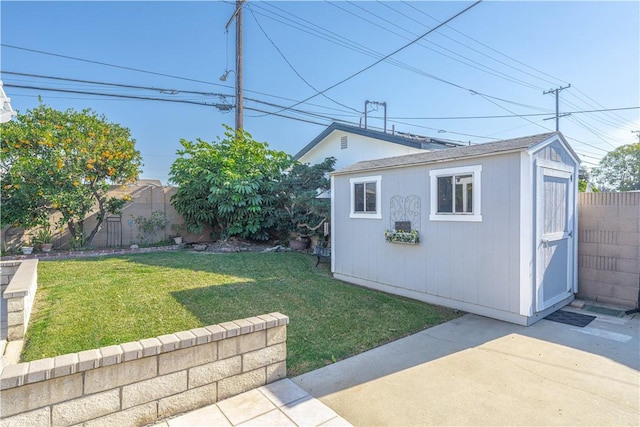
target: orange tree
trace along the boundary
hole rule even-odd
[[[128,129],[108,121],[89,109],[79,112],[72,109],[59,111],[42,104],[24,114],[18,114],[15,120],[2,124],[0,140],[1,144],[0,176],[2,184],[1,226],[10,225],[27,228],[48,224],[50,214],[60,212],[59,227],[67,226],[75,242],[83,246],[90,246],[107,213],[117,213],[126,200],[106,196],[110,185],[134,182],[138,177],[141,158]],[[92,230],[85,230],[85,218],[97,208],[97,223]]]

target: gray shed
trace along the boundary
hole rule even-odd
[[[540,135],[356,163],[331,174],[332,196],[332,273],[340,280],[376,289],[523,325],[529,325],[572,301],[577,290],[577,187],[579,160],[561,133],[555,132]]]

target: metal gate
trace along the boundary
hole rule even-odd
[[[110,216],[106,218],[106,247],[122,247],[123,243],[122,234],[122,227],[121,216]]]

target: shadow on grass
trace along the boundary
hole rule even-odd
[[[193,325],[195,320],[204,326],[278,311],[290,317],[287,340],[289,371],[291,376],[312,370],[456,317],[452,310],[340,282],[330,276],[328,265],[315,266],[315,258],[309,255],[294,253],[247,253],[225,254],[178,252],[166,252],[63,261],[70,264],[58,268],[58,280],[69,283],[70,269],[75,271],[74,287],[95,286],[95,292],[84,292],[94,311],[103,312],[115,307],[111,298],[122,298],[128,305],[121,309],[128,314],[128,331],[141,328],[146,338],[150,330],[168,333],[183,330],[186,323]],[[178,313],[177,306],[185,308],[185,316]],[[104,283],[95,284],[90,281],[104,279]],[[116,331],[117,338],[126,331]],[[120,324],[125,317],[120,313]],[[166,302],[166,296],[175,303]],[[174,323],[166,325],[169,318]],[[103,270],[104,274],[94,274]]]

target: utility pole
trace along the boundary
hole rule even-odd
[[[632,130],[631,132],[636,134],[636,136],[638,137],[638,141],[640,144],[640,130]]]
[[[571,84],[567,85],[569,86],[564,87],[560,87],[556,89],[552,89],[548,91],[544,91],[543,94],[544,95],[551,93],[555,93],[556,109],[555,119],[556,121],[556,131],[559,131],[559,118],[562,117],[568,116],[571,114],[569,113],[565,113],[561,115],[559,113],[559,92],[563,90],[571,87]],[[544,120],[548,120],[552,118],[546,118],[548,119],[544,119]]]
[[[236,0],[236,8],[225,27],[227,31],[234,18],[236,19],[236,60],[235,73],[236,77],[235,92],[236,105],[235,108],[235,128],[237,132],[243,129],[243,110],[242,87],[242,7],[245,0]]]

